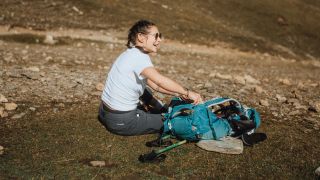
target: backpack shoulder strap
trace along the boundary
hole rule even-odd
[[[237,107],[243,109],[243,108],[240,102],[235,99],[226,97],[218,97],[214,98],[205,102],[205,104],[207,107],[211,107],[217,105],[224,104],[222,103],[230,102],[230,101],[234,102]]]

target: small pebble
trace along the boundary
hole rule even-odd
[[[104,167],[106,164],[106,162],[104,161],[90,161],[90,165],[94,167]]]

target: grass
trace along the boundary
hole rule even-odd
[[[157,135],[150,135],[130,137],[123,137],[110,134],[99,123],[96,118],[97,101],[82,107],[73,106],[54,114],[48,109],[39,115],[31,115],[14,123],[14,126],[8,127],[1,123],[1,145],[5,147],[5,154],[0,157],[0,178],[48,178],[67,179],[72,178],[81,179],[102,178],[144,179],[191,178],[199,179],[213,177],[226,178],[267,179],[265,178],[282,179],[312,179],[314,170],[318,167],[320,161],[318,144],[319,134],[303,134],[299,129],[291,128],[292,122],[279,123],[264,121],[260,130],[268,133],[268,140],[252,147],[245,147],[243,155],[227,155],[204,151],[198,148],[194,144],[190,143],[166,153],[168,157],[164,162],[157,164],[141,164],[137,159],[140,154],[150,152],[150,149],[144,146],[145,142],[154,139]],[[92,167],[87,164],[92,160],[103,160],[107,163],[106,167]]]

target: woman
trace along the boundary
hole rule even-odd
[[[160,46],[160,42],[162,41],[162,36],[155,24],[146,20],[140,20],[131,27],[128,34],[128,41],[127,45],[128,49],[119,56],[113,64],[107,79],[102,96],[102,102],[99,111],[99,121],[111,132],[119,135],[123,135],[127,136],[154,133],[159,133],[163,125],[161,113],[151,113],[139,108],[140,99],[144,104],[151,104],[155,105],[156,100],[152,96],[146,88],[146,85],[159,92],[180,97],[186,100],[189,100],[196,104],[203,102],[200,94],[194,92],[182,87],[181,85],[167,77],[164,76],[157,71],[154,67],[149,56],[150,53],[156,53]]]

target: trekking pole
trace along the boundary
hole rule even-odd
[[[139,156],[139,161],[142,162],[152,162],[156,160],[160,160],[158,161],[164,160],[166,156],[163,154],[161,153],[163,153],[181,145],[186,143],[187,141],[188,140],[183,140],[181,141],[180,141],[176,143],[162,149],[155,151],[154,149],[151,153],[145,154],[143,154]]]
[[[184,140],[180,141],[176,143],[162,149],[155,151],[157,154],[160,154],[170,150],[176,147],[181,146],[181,145],[186,143],[187,141],[188,140]]]

